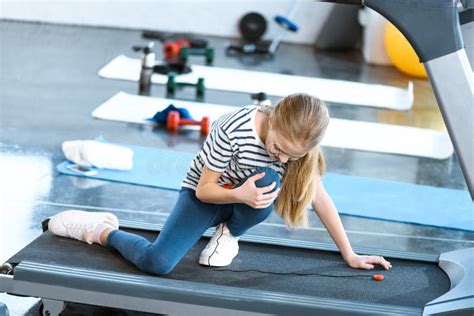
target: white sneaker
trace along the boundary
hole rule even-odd
[[[65,237],[76,239],[91,244],[93,243],[91,234],[94,228],[99,224],[104,223],[109,225],[118,230],[119,225],[117,217],[114,214],[105,212],[90,212],[75,210],[67,210],[59,213],[51,217],[48,224],[48,230],[55,235]]]
[[[214,234],[209,242],[205,248],[201,253],[199,260],[199,264],[209,266],[221,267],[230,265],[232,261],[238,253],[239,249],[238,242],[239,238],[232,235],[224,222],[217,226]]]

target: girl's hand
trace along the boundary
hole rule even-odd
[[[367,256],[354,254],[347,259],[346,258],[346,262],[350,267],[355,268],[368,269],[372,269],[374,268],[376,264],[381,265],[384,269],[388,270],[392,267],[390,262],[386,261],[383,257],[379,256]]]
[[[239,187],[234,189],[236,195],[240,203],[244,203],[253,208],[258,209],[262,209],[266,208],[272,204],[278,195],[280,188],[276,189],[274,192],[270,193],[275,187],[276,183],[275,182],[265,187],[258,188],[255,183],[258,180],[264,177],[265,173],[263,172],[250,177]]]

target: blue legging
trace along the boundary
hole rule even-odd
[[[265,220],[270,214],[273,209],[273,204],[264,209],[255,209],[245,204],[240,203],[228,204],[219,204],[205,203],[197,199],[194,190],[187,188],[181,188],[178,199],[172,211],[166,221],[161,232],[153,243],[138,235],[118,230],[111,231],[107,239],[107,246],[118,251],[124,258],[131,262],[140,270],[151,274],[162,275],[168,274],[200,238],[208,228],[226,222],[232,236],[241,236],[250,228]],[[256,187],[264,187],[275,181],[276,185],[275,189],[281,185],[277,172],[269,168],[258,168],[255,173],[265,172],[265,176],[256,182]],[[238,186],[244,183],[246,179],[236,185]]]

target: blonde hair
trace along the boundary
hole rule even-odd
[[[292,143],[301,143],[308,151],[304,156],[294,161],[288,161],[286,173],[283,177],[279,196],[276,201],[275,210],[284,220],[287,226],[291,227],[304,226],[308,224],[308,218],[307,207],[315,196],[316,184],[316,178],[325,172],[325,160],[321,149],[319,145],[329,123],[329,116],[327,108],[324,102],[316,97],[307,94],[297,93],[288,96],[279,101],[276,106],[263,108],[262,111],[268,114],[271,123],[271,127]]]

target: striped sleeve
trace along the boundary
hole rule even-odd
[[[199,156],[203,161],[207,167],[213,171],[221,173],[225,171],[229,164],[233,153],[231,144],[228,135],[222,130],[221,125],[215,124],[211,131],[204,142],[200,152],[199,151]]]

